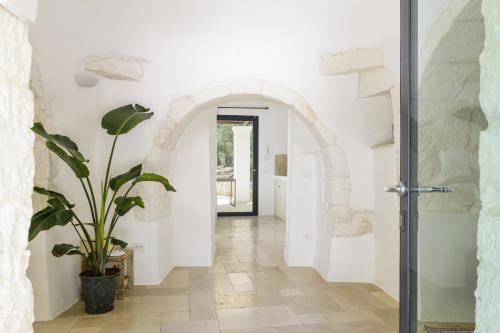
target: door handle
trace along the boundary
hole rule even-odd
[[[412,187],[411,192],[422,193],[449,193],[454,192],[454,188],[449,186],[441,187],[435,187],[423,186],[421,187],[413,188]]]
[[[393,193],[397,193],[401,197],[406,195],[407,193],[412,192],[420,194],[421,193],[449,193],[454,192],[454,188],[449,186],[439,187],[426,186],[409,188],[404,182],[400,182],[398,185],[385,187],[384,190],[386,192]]]
[[[394,186],[390,186],[384,187],[384,191],[386,192],[393,193],[397,193],[399,197],[405,196],[408,192],[408,188],[404,182],[400,182],[399,184]]]

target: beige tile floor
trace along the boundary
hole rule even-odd
[[[117,301],[114,312],[97,316],[86,315],[83,311],[83,305],[79,303],[53,321],[34,323],[35,333],[247,333],[397,333],[398,305],[376,286],[369,284],[341,283],[326,283],[313,269],[286,267],[283,257],[285,227],[283,221],[273,218],[226,218],[218,220],[216,235],[217,252],[214,266],[210,268],[175,268],[159,286],[137,286],[128,292],[123,300]]]

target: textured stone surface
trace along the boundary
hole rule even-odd
[[[454,0],[449,2],[449,4],[432,27],[422,47],[422,54],[420,60],[420,68],[425,69],[431,58],[435,53],[437,47],[438,47],[450,30],[453,24],[457,22],[457,18],[464,19],[470,18],[483,19],[478,9],[480,6],[481,0]],[[464,10],[468,5],[471,6],[470,10]],[[462,38],[458,38],[458,41],[463,40]],[[463,51],[462,49],[459,53]]]
[[[38,136],[35,136],[34,150],[35,168],[34,185],[51,189],[52,182],[58,172],[58,159],[45,147],[45,140]],[[45,128],[50,132],[54,132],[54,122],[49,107],[48,99],[45,92],[40,71],[35,62],[32,66],[29,87],[33,94],[34,102],[34,122],[39,122],[43,123]],[[46,197],[33,192],[33,210],[38,211],[46,206]]]
[[[0,332],[19,333],[32,332],[31,325],[34,319],[33,312],[33,295],[30,281],[25,277],[30,253],[26,250],[30,218],[32,213],[31,198],[34,170],[33,145],[34,137],[30,130],[33,119],[33,98],[28,86],[31,63],[31,49],[28,39],[27,26],[0,6],[0,76],[0,161],[0,219],[1,223],[0,234]]]
[[[487,130],[481,133],[479,159],[481,174],[480,182],[482,207],[479,221],[478,238],[478,284],[476,292],[476,333],[487,333],[500,331],[500,269],[500,211],[499,207],[500,191],[500,159],[499,154],[500,136],[500,75],[500,3],[496,0],[483,0],[483,12],[485,20],[486,34],[485,48],[481,56],[481,105],[490,125]]]
[[[436,23],[425,45],[432,45],[432,53],[423,55],[423,64],[426,64],[421,74],[421,85],[419,89],[418,139],[419,163],[419,182],[423,185],[451,185],[457,190],[453,193],[437,196],[421,196],[419,200],[419,212],[463,212],[478,211],[480,206],[479,195],[479,185],[478,154],[480,133],[489,126],[478,100],[480,89],[478,74],[479,70],[479,54],[483,47],[484,37],[484,25],[479,9],[480,0],[454,1]],[[443,26],[448,30],[442,32]]]
[[[141,81],[144,76],[144,70],[143,61],[133,57],[116,54],[108,54],[95,57],[86,62],[85,67],[86,70],[107,78],[115,80],[136,81]]]
[[[242,79],[231,82],[228,86],[220,86],[193,93],[188,96],[180,97],[171,102],[165,119],[154,139],[154,145],[144,162],[144,169],[169,175],[170,157],[185,129],[198,112],[208,106],[235,96],[239,98],[258,97],[285,104],[303,120],[319,144],[327,177],[325,185],[325,197],[331,205],[328,214],[332,216],[333,204],[347,212],[345,216],[329,219],[329,229],[332,235],[351,236],[361,235],[371,230],[372,220],[369,214],[353,211],[350,205],[351,188],[349,167],[342,147],[336,144],[336,135],[320,121],[313,109],[303,97],[287,89],[256,79]],[[140,220],[147,221],[156,221],[164,219],[170,215],[170,194],[165,194],[163,190],[154,184],[141,184],[138,191],[148,203],[147,207],[142,210],[135,210],[136,217]],[[342,227],[339,231],[335,231],[337,227]]]
[[[322,73],[326,75],[354,73],[377,67],[384,66],[384,56],[382,51],[373,49],[354,49],[351,50],[333,54],[325,54],[321,56],[320,68]]]
[[[359,73],[358,92],[358,96],[363,98],[377,95],[389,92],[395,85],[394,81],[391,76],[389,72],[383,67],[379,67],[363,71]]]

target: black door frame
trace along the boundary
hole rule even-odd
[[[403,183],[410,188],[418,186],[417,182],[418,150],[417,114],[418,106],[418,0],[401,0],[401,107],[400,111],[401,121],[400,176]],[[407,195],[403,195],[400,200],[400,225],[401,229],[400,238],[400,333],[416,333],[417,329],[417,244],[418,220],[415,194],[410,191]]]
[[[253,203],[251,212],[217,212],[217,216],[258,216],[258,197],[259,161],[259,116],[233,115],[217,115],[217,120],[237,121],[252,122],[253,128],[253,190],[252,197]]]

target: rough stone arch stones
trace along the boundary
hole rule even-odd
[[[336,135],[327,128],[319,119],[307,101],[297,93],[270,83],[255,79],[234,80],[229,85],[216,87],[196,92],[186,96],[180,97],[171,102],[167,115],[159,129],[154,140],[154,144],[144,162],[145,169],[169,175],[170,163],[170,158],[175,147],[187,126],[200,111],[214,105],[237,99],[252,99],[259,98],[285,104],[303,120],[319,144],[326,177],[325,188],[325,199],[327,203],[328,230],[332,236],[352,236],[371,231],[371,220],[364,218],[360,212],[354,212],[350,206],[351,185],[349,169],[343,148],[336,143]],[[145,184],[138,189],[141,194],[150,204],[143,210],[136,210],[136,217],[143,221],[157,221],[167,218],[170,213],[170,197],[153,184]],[[364,227],[360,228],[356,220],[367,222]]]
[[[372,142],[373,146],[393,141],[395,145],[396,169],[399,170],[399,150],[400,135],[399,131],[400,117],[400,91],[399,84],[392,77],[391,73],[386,69],[383,51],[375,49],[353,49],[336,53],[328,53],[321,56],[320,61],[320,70],[323,75],[333,75],[358,74],[358,97],[363,98],[367,98],[380,95],[386,95],[390,97],[392,108],[393,120],[392,118],[393,133],[387,133],[388,137],[380,138],[380,141]],[[399,171],[398,171],[395,178],[399,180]]]

